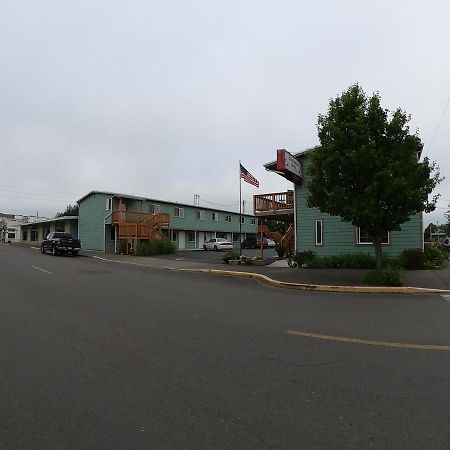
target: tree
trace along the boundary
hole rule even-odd
[[[66,209],[64,212],[60,212],[55,215],[55,217],[70,216],[78,216],[79,214],[79,207],[76,203],[75,205],[68,205],[67,204]]]
[[[410,220],[410,216],[421,211],[429,212],[434,210],[439,194],[429,200],[429,196],[441,180],[438,166],[427,158],[420,159],[423,145],[417,133],[410,134],[408,124],[411,117],[399,108],[392,113],[382,108],[379,93],[375,93],[368,98],[359,85],[351,85],[340,97],[330,100],[327,114],[318,116],[318,134],[321,146],[310,152],[310,157],[308,206],[315,207],[328,214],[339,217],[366,231],[373,242],[377,269],[382,270],[382,241],[387,232],[399,230],[402,223]]]

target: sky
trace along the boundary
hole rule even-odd
[[[285,191],[293,186],[280,176],[265,171],[263,164],[276,159],[276,150],[282,147],[293,153],[318,144],[317,116],[327,111],[329,101],[357,81],[368,95],[378,90],[384,107],[393,110],[400,107],[411,115],[411,132],[418,131],[424,145],[424,155],[437,162],[445,179],[435,191],[441,194],[436,211],[425,216],[425,222],[443,223],[450,200],[450,155],[447,148],[450,137],[450,3],[446,0],[414,1],[355,1],[176,0],[75,0],[17,0],[0,2],[0,212],[51,217],[92,190],[104,190],[190,204],[194,204],[194,194],[200,194],[200,205],[232,210],[239,209],[239,160],[260,183],[259,189],[242,182],[242,193],[249,212],[254,194]]]

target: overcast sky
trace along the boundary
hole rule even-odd
[[[425,219],[444,222],[443,214],[450,202],[450,105],[443,114],[450,98],[450,1],[437,1],[265,1],[165,0],[157,1],[79,0],[1,1],[0,6],[0,212],[51,216],[91,190],[107,190],[192,204],[194,193],[200,194],[201,205],[220,204],[225,209],[238,209],[239,193],[238,160],[260,181],[260,190],[243,182],[243,198],[251,203],[253,194],[287,190],[291,185],[281,177],[264,171],[263,164],[275,159],[277,147],[295,153],[318,143],[316,124],[318,114],[326,112],[329,100],[357,81],[368,94],[379,90],[383,106],[392,110],[399,106],[412,115],[411,130],[419,129],[425,155],[438,162],[447,179],[436,190],[442,194],[438,210]]]

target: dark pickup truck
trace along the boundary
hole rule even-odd
[[[51,232],[47,237],[41,244],[41,252],[45,254],[49,250],[54,256],[58,255],[62,253],[69,253],[73,255],[73,256],[77,256],[79,251],[81,248],[81,244],[79,240],[72,238],[71,234],[62,232]]]

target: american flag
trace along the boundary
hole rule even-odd
[[[259,188],[259,184],[258,180],[254,177],[240,164],[240,178],[245,179],[243,180],[250,184],[251,184]]]

